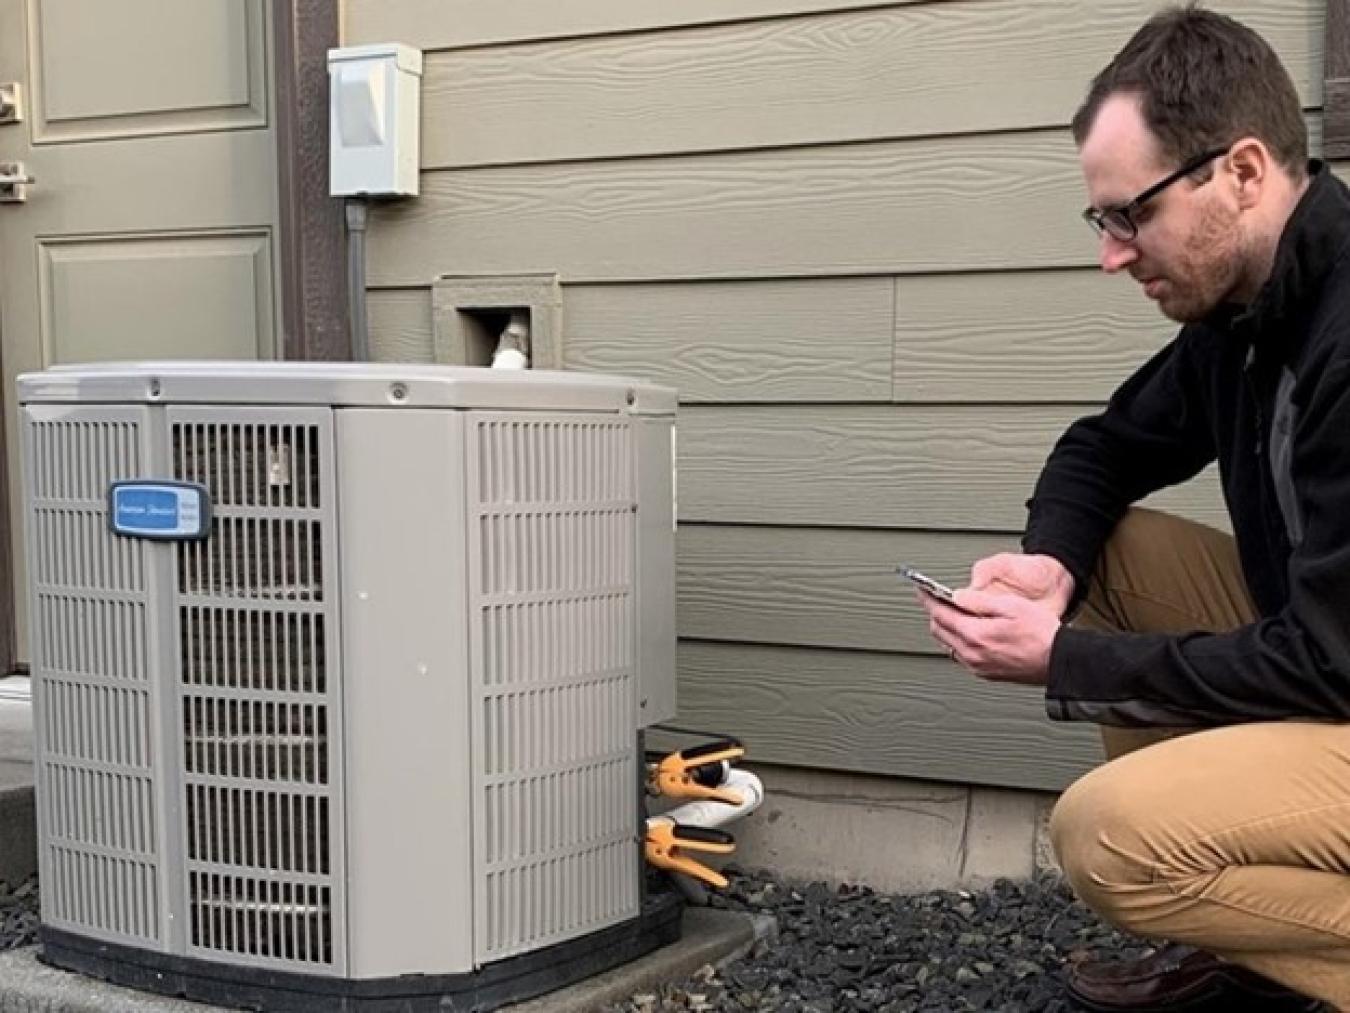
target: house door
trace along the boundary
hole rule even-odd
[[[269,69],[271,65],[268,0],[0,0],[0,83],[16,95],[17,115],[0,114],[0,175],[31,177],[19,201],[0,201],[0,343],[8,521],[0,540],[11,548],[0,581],[0,667],[27,660],[27,626],[14,400],[15,376],[56,363],[145,358],[263,358],[276,356],[279,312],[276,277],[277,171]]]

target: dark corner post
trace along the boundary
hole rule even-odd
[[[1327,0],[1326,9],[1324,92],[1324,156],[1329,160],[1350,159],[1350,0]]]
[[[287,360],[344,360],[350,357],[343,202],[329,195],[328,175],[329,133],[327,50],[340,44],[340,4],[334,0],[272,0],[272,12],[275,47],[275,100],[277,133],[279,250],[283,331],[280,353]]]

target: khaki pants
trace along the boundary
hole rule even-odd
[[[1254,723],[1191,732],[1102,729],[1109,762],[1072,785],[1057,804],[1051,824],[1052,841],[1064,871],[1080,897],[1110,922],[1133,934],[1199,946],[1304,993],[1350,1011],[1350,724],[1308,721]],[[1231,537],[1206,527],[1138,508],[1122,521],[1104,551],[1078,625],[1104,629],[1169,632],[1230,629],[1254,617]]]

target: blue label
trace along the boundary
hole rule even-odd
[[[116,483],[110,489],[109,517],[113,532],[125,536],[155,539],[186,540],[204,538],[209,532],[210,506],[208,492],[203,486],[173,482],[133,481]]]

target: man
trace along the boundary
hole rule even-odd
[[[1086,962],[1065,970],[1069,992],[1088,1010],[1180,1009],[1213,997],[1216,1009],[1350,1009],[1350,191],[1307,155],[1306,131],[1295,88],[1275,54],[1258,35],[1229,18],[1188,5],[1152,17],[1096,79],[1073,124],[1104,270],[1129,275],[1181,330],[1176,338],[1118,389],[1103,412],[1073,424],[1055,446],[1034,489],[1022,552],[980,560],[957,599],[974,617],[922,595],[932,632],[954,659],[985,679],[1044,686],[1051,717],[1102,723],[1109,761],[1067,790],[1055,810],[1050,833],[1065,873],[1081,898],[1118,927],[1164,944],[1144,962]],[[1187,480],[1216,460],[1234,536],[1131,505],[1159,488]]]

